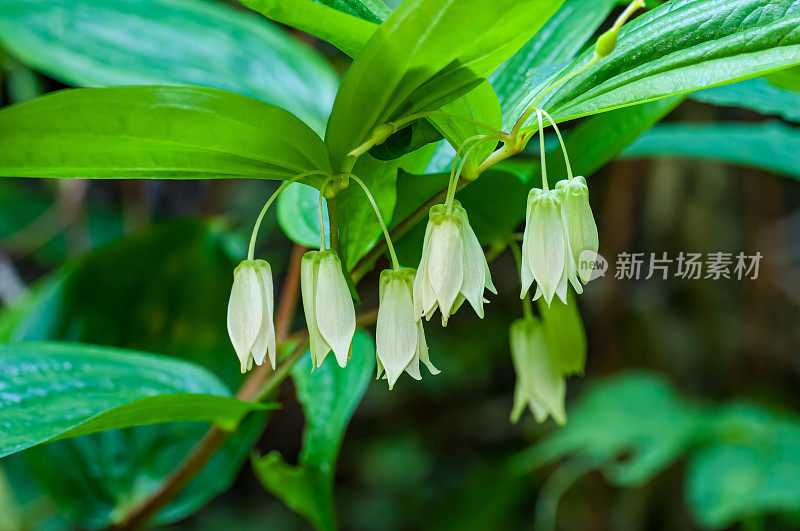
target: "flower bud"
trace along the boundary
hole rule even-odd
[[[569,180],[560,181],[556,187],[564,192],[564,197],[562,208],[562,214],[571,250],[573,262],[581,280],[586,284],[590,279],[592,268],[588,267],[579,268],[581,259],[594,261],[599,247],[599,240],[597,228],[588,199],[588,189],[584,177],[575,177]]]
[[[234,271],[234,281],[228,307],[227,325],[230,338],[241,364],[241,369],[243,373],[252,368],[253,364],[262,365],[268,352],[271,365],[275,369],[277,353],[273,316],[274,303],[271,268],[265,260],[246,260],[241,262]]]
[[[355,328],[355,311],[352,299],[342,270],[341,263],[335,250],[330,249],[323,251],[308,251],[301,260],[301,290],[305,316],[309,333],[309,341],[313,367],[320,367],[329,351],[333,351],[340,366],[344,367],[348,361]]]
[[[455,312],[465,300],[469,302],[479,316],[483,318],[484,288],[496,293],[482,248],[470,226],[466,212],[458,201],[454,201],[451,212],[448,214],[446,205],[436,205],[431,208],[423,246],[422,257],[413,288],[413,297],[417,319],[424,315],[428,320],[438,307],[441,312],[443,326],[446,326],[449,316]]]
[[[416,319],[412,294],[415,273],[414,269],[404,269],[400,271],[385,270],[380,274],[379,307],[376,330],[376,351],[378,372],[376,377],[381,378],[384,372],[391,390],[404,370],[416,380],[421,379],[419,365],[420,359],[432,374],[440,373],[430,362],[422,322]]]
[[[533,414],[537,422],[544,422],[549,415],[559,424],[564,424],[566,420],[565,405],[566,381],[557,368],[554,357],[555,353],[548,343],[541,322],[533,317],[527,317],[514,321],[510,328],[510,350],[517,378],[512,411],[510,418],[512,423],[517,422],[527,406]]]

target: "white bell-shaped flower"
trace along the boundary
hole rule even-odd
[[[253,364],[262,365],[268,353],[271,366],[275,369],[276,363],[277,351],[273,318],[274,301],[271,268],[265,260],[243,260],[234,271],[234,280],[228,307],[227,325],[230,338],[241,364],[241,369],[243,373],[252,368]]]
[[[313,367],[319,367],[332,349],[340,367],[344,367],[349,358],[355,327],[355,308],[342,269],[341,262],[335,250],[330,249],[322,251],[308,251],[301,260],[301,290],[305,316],[309,333],[309,341]]]
[[[571,249],[572,258],[581,280],[585,285],[590,279],[592,270],[590,266],[581,267],[581,260],[589,260],[594,263],[599,247],[599,238],[596,223],[589,202],[587,185],[584,177],[578,176],[568,180],[562,180],[557,183],[556,188],[563,191],[564,196],[562,206],[562,214]]]
[[[441,372],[430,362],[422,321],[416,319],[412,294],[415,275],[415,269],[403,269],[399,271],[385,270],[380,274],[379,297],[379,306],[376,329],[377,378],[384,376],[388,381],[390,390],[404,370],[414,379],[421,380],[420,365],[421,360],[433,375]]]
[[[466,210],[455,200],[449,213],[445,204],[437,205],[431,208],[423,245],[422,256],[413,287],[413,299],[417,320],[424,315],[429,320],[438,307],[442,316],[442,325],[446,326],[449,316],[455,312],[465,300],[469,301],[479,317],[483,319],[484,288],[496,293],[485,256],[478,240],[470,226]]]
[[[526,224],[523,237],[521,275],[522,283],[521,298],[525,296],[533,282],[538,283],[534,300],[542,296],[549,305],[555,294],[566,303],[568,281],[572,284],[577,293],[582,293],[583,289],[577,277],[577,273],[571,250],[570,243],[562,213],[563,190],[543,190],[535,188],[529,192],[526,214]]]
[[[548,343],[542,323],[533,317],[526,317],[514,321],[510,328],[510,350],[517,378],[512,411],[510,418],[514,424],[518,421],[527,406],[530,409],[537,422],[544,422],[549,415],[559,424],[564,424],[566,420],[565,405],[566,382],[564,377],[559,371],[554,358],[556,352]]]

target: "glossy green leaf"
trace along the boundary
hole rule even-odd
[[[791,121],[800,122],[800,94],[792,90],[780,89],[762,77],[745,81],[704,90],[692,94],[691,99],[705,103],[723,106],[729,106],[746,108],[767,115],[776,115]]]
[[[78,86],[89,86],[189,84],[224,89],[260,99],[290,111],[319,132],[323,131],[338,84],[336,73],[318,54],[269,22],[219,3],[196,0],[59,0],[44,2],[33,0],[0,0],[0,43],[27,64],[65,83]]]
[[[230,398],[228,389],[212,374],[199,366],[180,360],[116,349],[78,344],[30,342],[0,346],[0,372],[3,384],[0,399],[0,423],[3,427],[0,437],[0,457],[46,442],[132,426],[181,421],[199,421],[217,423],[229,430],[234,428],[248,412],[263,406]]]
[[[236,177],[286,179],[305,171],[329,168],[325,146],[312,130],[289,112],[275,106],[230,92],[198,87],[124,87],[96,89],[77,89],[58,92],[29,102],[0,110],[0,176],[102,178],[229,178]],[[309,183],[319,182],[319,176],[304,180]]]
[[[607,478],[617,485],[639,485],[667,466],[681,455],[693,441],[703,418],[695,409],[682,401],[669,384],[656,375],[645,373],[628,373],[594,383],[569,410],[568,422],[551,436],[513,459],[511,466],[518,471],[526,472],[562,457],[570,456],[594,463],[603,469]],[[616,457],[623,454],[630,456],[621,463]]]
[[[704,124],[672,123],[658,125],[646,133],[624,151],[623,156],[627,158],[656,157],[675,157],[712,160],[762,169],[800,179],[800,154],[797,149],[800,138],[800,132],[798,128],[779,122],[771,121],[760,123],[708,123]]]
[[[318,2],[314,0],[293,0],[289,2],[282,0],[240,0],[242,4],[272,20],[298,29],[328,42],[332,44],[348,55],[352,57],[358,54],[378,26],[374,23],[328,6],[325,2]]]
[[[547,21],[538,34],[493,73],[490,80],[500,100],[503,112],[503,126],[505,130],[510,130],[517,118],[529,104],[536,88],[554,73],[556,68],[573,59],[590,39],[618,2],[617,0],[565,0],[556,13]]]
[[[354,337],[352,357],[345,368],[340,368],[330,360],[312,372],[312,364],[308,352],[292,370],[292,377],[296,386],[298,399],[303,406],[306,422],[298,466],[287,465],[279,453],[273,452],[262,457],[254,456],[252,460],[253,469],[264,486],[294,510],[307,518],[319,529],[332,529],[336,527],[333,499],[333,483],[336,460],[347,426],[375,371],[375,353],[373,341],[365,332],[358,331]]]
[[[194,221],[181,221],[152,227],[65,264],[63,268],[36,284],[30,294],[0,314],[0,341],[67,340],[158,352],[204,365],[233,389],[242,379],[224,324],[235,260],[228,256],[231,236],[216,223]],[[24,452],[28,467],[65,514],[78,525],[99,527],[123,519],[128,510],[148,496],[208,429],[202,423],[172,423],[105,432],[32,448]],[[201,473],[176,500],[157,515],[155,520],[162,523],[185,517],[230,485],[263,426],[264,414],[246,420]],[[35,465],[69,459],[75,466],[56,470]]]
[[[479,0],[432,0],[424,2],[405,1],[377,30],[346,74],[336,98],[326,133],[333,166],[338,169],[343,167],[348,153],[367,139],[376,126],[414,113],[438,108],[463,95],[483,81],[495,68],[509,57],[541,27],[560,4],[562,0],[538,0],[486,2]]]
[[[800,0],[675,0],[647,12],[625,25],[620,33],[616,49],[613,53],[568,82],[543,101],[541,105],[561,120],[565,120],[754,77],[800,63]],[[569,72],[585,64],[593,51],[589,50],[564,71]]]
[[[773,85],[779,88],[794,91],[800,91],[800,67],[793,67],[771,73],[764,77]]]
[[[391,9],[381,0],[318,0],[322,3],[343,12],[356,16],[361,19],[369,21],[378,24],[389,16]]]
[[[796,459],[800,452],[800,420],[794,417],[776,415],[759,407],[743,404],[733,404],[713,414],[709,420],[709,431],[716,432],[715,442],[691,456],[687,473],[686,494],[692,512],[701,525],[708,528],[724,528],[755,516],[779,512],[800,511],[800,462]]]

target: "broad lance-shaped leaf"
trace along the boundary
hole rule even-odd
[[[228,90],[263,100],[288,110],[319,132],[323,132],[338,84],[337,75],[321,56],[286,32],[260,17],[233,9],[221,3],[194,0],[0,0],[0,43],[22,61],[58,80],[77,86],[153,85],[182,84],[206,86]]]
[[[699,91],[691,95],[691,99],[702,102],[722,106],[743,107],[767,115],[777,115],[794,122],[800,122],[800,93],[775,86],[765,78],[756,78],[732,84]]]
[[[333,498],[333,483],[336,460],[347,425],[375,372],[375,347],[369,335],[362,331],[357,331],[354,337],[352,357],[345,368],[340,368],[330,359],[312,372],[312,362],[308,352],[291,371],[296,386],[298,399],[303,406],[306,422],[298,466],[287,465],[278,452],[272,452],[264,456],[253,456],[252,463],[254,472],[266,489],[280,498],[291,508],[304,516],[319,529],[332,529],[336,528]]]
[[[0,346],[0,453],[2,457],[42,443],[118,428],[176,421],[200,421],[217,423],[232,430],[248,412],[265,406],[231,398],[228,389],[214,375],[199,366],[180,360],[105,347],[53,342],[31,342]]]
[[[231,274],[236,262],[229,257],[230,234],[217,222],[186,220],[154,225],[71,261],[33,286],[28,295],[0,313],[0,342],[64,340],[157,352],[207,367],[232,390],[243,380],[223,324],[231,286]],[[176,422],[98,433],[30,448],[23,453],[25,477],[33,476],[68,518],[79,527],[101,527],[117,522],[132,505],[148,498],[209,427],[201,422]],[[266,415],[250,415],[176,500],[158,514],[153,521],[163,524],[185,517],[229,487],[261,431]],[[73,462],[67,472],[35,464],[67,461]],[[178,377],[181,373],[166,372],[166,378]],[[215,392],[211,389],[190,389],[194,392]]]
[[[800,153],[797,148],[800,143],[800,132],[797,128],[778,121],[769,121],[761,123],[720,123],[690,124],[676,123],[660,124],[649,131],[627,148],[621,155],[625,158],[660,157],[672,157],[711,160],[768,170],[800,180]]]
[[[58,92],[32,101],[0,110],[0,176],[13,177],[137,178],[255,178],[286,179],[309,170],[327,170],[329,166],[325,147],[319,137],[306,125],[286,110],[245,96],[215,89],[195,87],[143,87],[77,89]],[[317,185],[322,177],[310,177],[303,182]]]
[[[610,55],[562,86],[539,105],[561,120],[565,120],[754,77],[800,63],[800,0],[678,0],[665,3],[626,24],[620,33],[616,49]],[[593,52],[589,50],[562,73],[572,71],[586,63]]]
[[[328,6],[328,2],[319,2],[315,0],[293,0],[289,2],[282,0],[240,0],[242,4],[272,20],[295,28],[329,42],[351,57],[356,56],[378,26],[372,22],[361,18],[353,14],[351,10],[341,11]]]
[[[438,108],[463,95],[483,81],[495,68],[509,57],[542,26],[564,0],[503,0],[492,2],[481,0],[438,0],[418,1],[410,0],[403,3],[378,28],[346,74],[336,98],[326,133],[334,169],[341,169],[349,152],[368,139],[376,126],[415,113]]]
[[[584,46],[587,40],[593,36],[615,6],[621,2],[617,0],[565,0],[556,13],[549,19],[538,33],[516,53],[492,74],[490,81],[501,103],[504,130],[510,130],[517,118],[529,104],[536,88],[560,67],[575,58]]]

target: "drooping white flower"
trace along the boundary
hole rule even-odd
[[[275,369],[277,352],[273,319],[274,301],[271,268],[265,260],[243,260],[234,271],[234,280],[229,301],[227,323],[229,335],[240,362],[243,373],[252,368],[253,364],[262,365],[268,353],[271,366]]]
[[[571,249],[572,257],[580,279],[585,284],[589,282],[592,271],[591,267],[581,267],[581,260],[590,260],[594,263],[599,247],[598,231],[588,198],[588,188],[584,177],[578,176],[568,180],[562,180],[557,183],[556,188],[563,191],[564,197],[562,207],[562,214]]]
[[[424,315],[429,320],[438,307],[442,316],[442,325],[446,326],[449,316],[455,312],[465,300],[469,302],[480,318],[483,318],[484,288],[496,293],[482,248],[470,226],[466,212],[458,201],[454,201],[450,213],[444,204],[431,207],[423,245],[422,256],[413,287],[413,299],[417,320]]]
[[[421,380],[419,364],[421,360],[433,375],[441,372],[430,362],[422,321],[416,319],[412,294],[415,275],[415,269],[403,269],[399,271],[385,270],[380,274],[379,297],[379,307],[376,330],[377,377],[380,378],[384,372],[391,390],[404,370],[414,379]]]
[[[542,190],[534,187],[529,193],[526,212],[526,224],[523,237],[521,275],[522,283],[521,298],[525,296],[533,282],[538,283],[534,300],[542,296],[549,305],[555,294],[566,303],[568,281],[572,284],[577,293],[582,293],[583,289],[579,281],[562,212],[564,196],[563,190]]]
[[[301,260],[301,290],[305,316],[309,333],[309,341],[313,367],[320,367],[329,351],[333,350],[338,363],[343,368],[348,361],[355,328],[355,308],[342,269],[340,260],[335,250],[330,249],[322,251],[308,251]]]
[[[565,405],[566,382],[564,376],[559,372],[554,356],[558,354],[548,343],[542,323],[533,317],[526,317],[514,321],[510,328],[510,350],[517,378],[512,411],[510,418],[512,423],[517,422],[527,406],[533,414],[537,422],[544,422],[549,415],[559,424],[564,424],[566,420]]]

